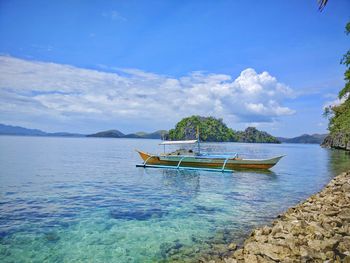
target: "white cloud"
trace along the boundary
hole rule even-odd
[[[102,16],[110,19],[115,21],[118,20],[122,21],[126,21],[126,18],[124,17],[118,12],[114,10],[106,12],[104,12],[102,14]]]
[[[323,109],[330,107],[337,106],[345,102],[347,98],[347,96],[345,96],[340,99],[339,99],[337,94],[329,93],[324,95],[324,98],[327,98],[331,100],[326,101],[323,106]]]
[[[293,114],[294,110],[282,105],[285,99],[293,97],[293,91],[267,72],[257,73],[251,68],[246,69],[235,79],[228,75],[222,74],[209,74],[201,72],[194,72],[180,78],[176,78],[150,73],[135,69],[120,69],[115,73],[80,68],[52,63],[24,60],[6,56],[0,56],[0,113],[10,115],[21,114],[25,116],[45,116],[53,119],[66,118],[64,119],[85,118],[102,120],[121,120],[130,119],[131,123],[137,120],[162,120],[173,123],[183,117],[195,114],[222,117],[228,122],[258,123],[265,122],[273,122],[281,116]]]

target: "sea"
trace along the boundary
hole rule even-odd
[[[135,167],[142,162],[135,149],[155,153],[163,151],[159,140],[133,139],[41,137],[0,136],[0,262],[195,262],[199,260],[224,256],[230,243],[241,244],[253,228],[267,224],[287,209],[320,190],[336,175],[350,168],[350,155],[344,151],[325,149],[313,144],[202,143],[201,150],[208,152],[237,152],[241,158],[266,158],[285,154],[278,164],[267,172],[248,171],[235,171],[231,173],[200,171],[142,168]]]

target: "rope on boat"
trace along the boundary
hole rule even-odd
[[[145,160],[143,164],[145,168],[147,162],[149,162],[147,161],[153,157],[157,157],[153,155],[150,156]]]
[[[179,168],[182,161],[186,156],[183,156],[178,163],[177,168],[176,166],[177,170]]]

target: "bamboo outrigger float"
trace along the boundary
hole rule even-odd
[[[268,159],[245,159],[239,158],[237,153],[216,154],[202,153],[200,151],[200,140],[188,140],[186,141],[164,141],[159,144],[164,146],[169,145],[190,145],[197,144],[197,151],[180,149],[170,153],[165,153],[156,155],[137,150],[140,156],[143,160],[143,163],[135,166],[140,167],[163,168],[181,169],[202,170],[228,172],[232,172],[233,170],[248,169],[258,170],[262,169],[266,170],[274,166],[283,156],[280,156]]]

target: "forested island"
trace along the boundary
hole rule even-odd
[[[172,140],[184,140],[195,139],[197,131],[197,126],[200,133],[200,140],[206,142],[238,142],[261,143],[280,143],[280,141],[275,137],[263,131],[260,131],[253,127],[249,127],[242,131],[236,131],[230,128],[224,123],[222,119],[212,117],[192,116],[183,119],[177,123],[174,129],[169,130],[168,134],[167,139]]]

